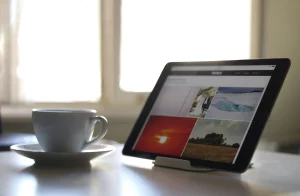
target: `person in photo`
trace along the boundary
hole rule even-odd
[[[203,105],[206,99],[203,95],[202,97],[202,94],[198,96],[196,100],[197,102],[197,104],[193,112],[190,113],[190,115],[198,116],[203,113]]]
[[[188,115],[194,117],[199,117],[203,118],[206,114],[212,99],[216,93],[217,89],[217,87],[209,87],[207,88],[200,88],[196,98],[192,106]]]

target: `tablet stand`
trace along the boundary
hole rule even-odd
[[[155,161],[153,161],[153,163],[155,166],[159,166],[172,168],[185,170],[194,171],[204,172],[211,171],[216,171],[216,169],[207,168],[199,166],[192,166],[190,163],[190,161],[186,160],[172,158],[164,157],[158,157],[160,156],[156,157]],[[252,162],[249,166],[249,168],[251,168],[253,167],[253,163]]]

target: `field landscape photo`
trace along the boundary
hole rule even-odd
[[[263,88],[255,88],[233,87],[219,87],[217,92],[212,101],[205,117],[205,118],[210,119],[218,119],[237,120],[250,121],[261,97],[262,96]]]
[[[213,120],[211,119],[199,119],[196,124],[190,136],[187,144],[182,154],[182,157],[192,158],[219,162],[232,163],[241,144],[243,138],[247,129],[249,123],[244,121]]]

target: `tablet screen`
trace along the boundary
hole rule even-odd
[[[174,66],[166,80],[133,147],[135,151],[145,152],[178,157],[197,159],[234,164],[256,111],[276,65],[266,65],[264,66]]]

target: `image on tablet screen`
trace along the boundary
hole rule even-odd
[[[195,124],[198,118],[167,117],[169,116],[150,116],[149,120],[144,128],[143,133],[140,137],[135,147],[135,150],[144,152],[148,152],[167,155],[180,156],[183,150]]]
[[[219,87],[217,92],[213,99],[205,118],[222,119],[235,120],[239,120],[250,121],[263,92],[264,88],[252,88],[246,87],[248,88],[238,87]]]
[[[221,120],[203,119],[199,119],[196,124],[189,138],[186,146],[182,154],[182,157],[185,157],[212,161],[232,163],[239,148],[244,135],[247,129],[249,122],[241,121]]]
[[[189,112],[188,115],[189,116],[193,117],[204,118],[211,103],[211,102],[217,91],[217,87],[208,87],[206,88],[200,88],[198,91],[197,95],[193,101],[193,103]]]

